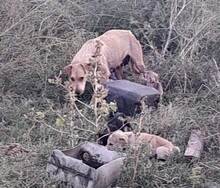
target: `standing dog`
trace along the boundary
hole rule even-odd
[[[95,55],[97,42],[101,43],[99,61],[100,65],[99,69],[102,75],[101,83],[105,83],[109,80],[110,74],[110,69],[117,69],[116,74],[117,79],[122,79],[122,73],[121,64],[123,64],[129,60],[130,60],[132,69],[136,74],[140,74],[145,72],[145,66],[143,60],[143,55],[141,46],[139,42],[132,33],[128,30],[110,30],[102,35],[96,38],[88,40],[82,47],[75,56],[72,61],[71,64],[67,65],[64,69],[67,74],[69,78],[70,83],[76,93],[81,94],[85,91],[85,83],[86,83],[89,70],[90,63],[90,59]]]
[[[120,146],[130,145],[132,149],[138,149],[138,148],[140,145],[149,143],[151,148],[151,155],[154,156],[156,155],[158,159],[161,159],[166,160],[169,154],[170,155],[172,153],[176,151],[180,152],[180,151],[179,147],[175,146],[169,141],[159,136],[153,135],[154,134],[140,133],[135,135],[133,132],[122,132],[121,130],[117,130],[110,135],[107,142],[107,148],[111,150],[113,150]]]

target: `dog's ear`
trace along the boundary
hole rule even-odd
[[[123,136],[119,137],[119,142],[123,144],[127,144],[128,142],[128,138],[126,136]]]
[[[73,68],[71,64],[69,66],[68,64],[65,68],[64,66],[64,71],[69,77],[71,74],[72,68]]]
[[[150,80],[150,79],[154,78],[154,79],[157,83],[159,80],[159,75],[156,73],[152,71],[146,71],[144,75],[145,78]]]

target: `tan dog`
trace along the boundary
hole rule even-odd
[[[151,148],[151,155],[154,156],[156,155],[158,159],[162,159],[166,160],[168,156],[169,155],[175,151],[181,152],[180,151],[179,147],[175,146],[169,141],[159,136],[153,135],[154,134],[140,133],[135,135],[133,132],[122,132],[121,130],[117,130],[110,135],[107,142],[107,147],[109,150],[113,150],[121,146],[129,145],[131,148],[136,150],[139,147],[143,144],[145,144],[149,143]]]
[[[87,80],[88,72],[90,64],[90,59],[95,55],[97,42],[101,43],[102,45],[100,49],[100,65],[99,70],[101,71],[102,75],[101,83],[104,83],[108,81],[110,76],[110,69],[115,69],[122,66],[120,65],[129,57],[133,71],[138,74],[145,72],[145,66],[143,60],[143,55],[141,46],[139,42],[132,33],[128,30],[110,30],[98,37],[87,41],[78,52],[75,56],[70,64],[64,68],[65,71],[68,75],[70,84],[72,85],[73,89],[76,93],[82,94],[85,89],[85,84]],[[119,80],[121,75],[122,69],[119,68],[119,71],[117,71],[116,76]]]
[[[163,94],[163,88],[160,82],[159,83],[159,78],[158,74],[152,71],[146,71],[144,75],[144,80],[146,81],[146,85],[150,87],[152,87],[158,90],[160,94],[161,98]]]

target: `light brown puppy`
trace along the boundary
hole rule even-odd
[[[110,69],[115,69],[121,66],[125,59],[129,57],[133,71],[138,74],[145,73],[145,66],[143,60],[143,55],[141,46],[139,42],[132,33],[128,30],[110,30],[102,35],[96,38],[88,40],[81,48],[75,56],[70,64],[64,68],[65,71],[69,77],[69,81],[75,92],[81,94],[85,91],[85,84],[87,80],[88,72],[90,64],[90,59],[95,55],[97,42],[101,43],[99,62],[100,64],[99,70],[100,70],[102,74],[101,83],[106,83],[109,79],[110,73]],[[120,69],[117,74],[118,80],[122,74]]]
[[[136,134],[136,135],[132,132],[122,132],[121,130],[117,130],[110,135],[107,142],[107,147],[109,150],[113,150],[119,147],[120,146],[124,146],[129,145],[131,148],[136,150],[139,147],[143,144],[145,144],[149,143],[150,145],[151,151],[151,155],[154,156],[156,155],[158,159],[162,159],[166,160],[168,156],[169,155],[174,152],[176,151],[180,152],[180,151],[179,147],[175,146],[169,141],[159,136],[151,134],[143,133]]]
[[[163,94],[163,88],[160,82],[159,83],[159,78],[158,74],[152,71],[146,71],[144,75],[144,80],[146,81],[146,85],[150,87],[152,87],[158,90],[160,94],[161,98]]]

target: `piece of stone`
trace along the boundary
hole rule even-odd
[[[188,157],[192,157],[199,158],[201,155],[202,150],[203,152],[204,142],[204,132],[200,130],[192,130],[188,143],[187,147],[185,151],[184,156]]]
[[[146,105],[150,107],[155,107],[157,108],[160,98],[160,93],[155,88],[146,86],[144,85],[133,82],[126,80],[113,80],[115,81],[110,81],[104,85],[108,90],[109,88],[108,94],[106,98],[106,100],[108,103],[112,102],[116,102],[117,104],[118,111],[123,113],[126,115],[131,116],[135,116],[135,115],[140,113],[142,109],[141,104],[142,99],[143,99]]]

